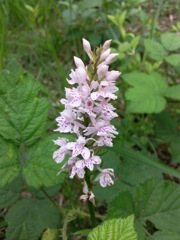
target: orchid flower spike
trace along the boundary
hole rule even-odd
[[[61,171],[65,171],[68,172],[71,179],[75,177],[84,181],[83,194],[80,198],[85,201],[87,200],[94,201],[94,195],[85,181],[85,178],[87,171],[90,176],[93,171],[99,172],[98,176],[96,176],[94,180],[99,182],[102,187],[105,187],[113,184],[114,173],[113,169],[101,169],[102,159],[96,154],[104,146],[113,147],[113,138],[115,138],[118,133],[114,126],[110,123],[112,119],[118,116],[111,102],[117,98],[116,93],[118,89],[116,86],[116,80],[120,77],[120,72],[113,70],[109,71],[109,64],[115,60],[118,54],[111,52],[110,48],[111,40],[107,40],[102,46],[94,51],[92,51],[90,43],[85,39],[83,39],[83,47],[90,59],[90,64],[86,65],[84,63],[80,58],[74,57],[76,69],[72,70],[67,80],[70,85],[70,88],[65,88],[65,98],[60,101],[64,105],[64,109],[56,119],[58,127],[55,131],[62,133],[71,134],[76,137],[72,142],[67,138],[59,138],[53,142],[58,146],[58,149],[54,152],[53,157],[57,164],[61,164]]]

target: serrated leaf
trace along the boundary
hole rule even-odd
[[[153,233],[152,239],[155,240],[179,240],[180,238],[180,233],[176,233],[168,231],[157,231],[154,235]]]
[[[166,57],[165,56],[165,61],[171,65],[176,67],[179,66],[180,66],[180,54],[172,54],[170,55]]]
[[[141,222],[144,226],[147,220],[153,223],[157,229],[162,230],[175,232],[180,234],[180,224],[179,220],[180,210],[180,190],[179,186],[171,182],[166,182],[155,179],[150,179],[145,182],[137,187],[133,197],[129,192],[128,196],[127,192],[121,193],[109,204],[109,208],[107,217],[108,219],[112,218],[116,218],[121,216],[125,217],[131,214],[135,214],[135,219]],[[127,206],[127,202],[129,203]]]
[[[152,59],[158,61],[162,61],[166,55],[166,51],[164,49],[161,44],[151,39],[145,39],[144,42],[145,49],[147,53],[148,56]]]
[[[39,97],[40,88],[40,84],[29,74],[22,69],[14,60],[9,65],[7,70],[0,72],[0,108],[1,112],[0,117],[0,133],[4,138],[13,140],[17,144],[30,144],[42,135],[45,130],[47,121],[47,117],[49,108],[47,100],[43,97]]]
[[[125,74],[123,75],[123,79],[129,84],[133,87],[131,88],[130,88],[126,91],[125,95],[126,101],[130,101],[128,106],[127,107],[127,111],[135,113],[158,113],[162,111],[165,107],[166,105],[166,101],[164,97],[163,96],[168,87],[168,86],[164,78],[160,75],[156,73],[152,73],[151,75],[148,75],[144,73],[138,72],[131,72],[133,73]]]
[[[8,223],[8,227],[6,233],[6,237],[7,239],[16,240],[23,240],[28,239],[35,240],[39,239],[40,236],[44,229],[48,228],[56,228],[58,224],[59,220],[59,213],[55,207],[50,204],[52,203],[48,200],[40,200],[28,198],[19,201],[11,208],[9,210],[5,218]]]
[[[0,187],[2,187],[7,184],[9,183],[19,175],[21,168],[21,161],[20,152],[18,148],[12,143],[9,141],[7,141],[0,137]]]
[[[54,143],[53,144],[53,139],[57,139],[57,135],[53,136],[48,136],[44,139],[40,140],[37,144],[35,144],[27,151],[26,156],[26,164],[23,169],[23,174],[25,179],[28,184],[28,185],[33,186],[36,188],[43,187],[50,187],[54,185],[62,183],[64,179],[64,173],[58,174],[61,169],[62,164],[56,164],[52,157],[53,153],[56,149],[56,147]]]
[[[161,41],[163,45],[167,50],[171,51],[178,50],[176,49],[180,48],[180,35],[179,35],[175,33],[165,33],[161,35]]]
[[[20,187],[20,182],[18,177],[16,180],[7,185],[2,188],[0,188],[0,209],[7,207],[9,207],[13,205],[18,199],[20,195],[21,190]]]
[[[172,86],[167,89],[164,95],[169,98],[176,100],[180,100],[180,84],[179,84]]]
[[[93,229],[91,233],[88,236],[88,240],[137,240],[136,232],[134,230],[133,224],[134,220],[134,216],[130,216],[125,219],[114,219],[107,221],[106,221],[101,225]]]

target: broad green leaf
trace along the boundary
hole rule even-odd
[[[125,219],[120,219],[122,218],[116,219],[114,219],[106,221],[101,225],[93,229],[91,233],[88,236],[88,240],[137,240],[137,236],[135,231],[134,230],[133,221],[134,223],[134,217],[132,216],[130,216]]]
[[[9,207],[13,205],[18,199],[20,197],[20,193],[21,191],[19,178],[16,179],[16,180],[7,185],[2,188],[0,188],[0,209],[7,207]]]
[[[16,144],[30,144],[42,135],[46,128],[47,119],[49,107],[46,99],[42,97],[39,97],[40,88],[40,84],[29,74],[22,69],[14,60],[9,65],[7,70],[0,72],[0,112],[1,110],[0,119],[0,133],[4,138],[13,140]]]
[[[161,37],[161,41],[163,45],[167,50],[171,51],[178,50],[176,49],[180,48],[180,35],[179,35],[175,33],[167,33],[169,32],[162,34]]]
[[[172,86],[167,89],[165,93],[165,96],[172,99],[176,100],[180,100],[180,84],[178,84],[173,86]]]
[[[130,101],[127,107],[127,111],[133,112],[136,113],[158,113],[162,111],[165,107],[166,105],[166,101],[163,96],[168,87],[168,86],[165,80],[162,76],[157,73],[153,73],[150,75],[144,74],[146,73],[136,72],[131,72],[133,73],[125,74],[124,73],[123,78],[128,84],[132,86],[132,87],[127,90],[125,94],[126,101]]]
[[[180,189],[178,185],[174,183],[170,182],[161,181],[157,179],[150,179],[145,182],[137,187],[135,192],[133,196],[129,193],[125,192],[120,194],[109,204],[109,208],[107,217],[108,219],[121,217],[125,217],[131,214],[135,214],[136,221],[140,221],[144,227],[147,220],[153,223],[158,230],[167,231],[171,231],[176,233],[180,233],[180,224],[179,220],[180,210]]]
[[[56,147],[54,143],[53,144],[53,140],[57,139],[57,135],[52,135],[54,136],[46,136],[45,139],[40,140],[37,144],[35,144],[27,151],[26,156],[26,163],[23,169],[23,174],[25,179],[28,184],[28,185],[33,186],[36,188],[43,187],[43,186],[48,187],[58,184],[62,183],[64,179],[64,173],[58,174],[60,172],[62,164],[56,164],[52,157],[53,153],[56,149]]]
[[[145,49],[147,53],[148,56],[152,59],[158,61],[162,61],[166,55],[166,51],[164,49],[161,44],[151,39],[145,39],[144,42]]]
[[[180,238],[180,233],[177,233],[169,231],[157,231],[154,235],[153,233],[152,239],[155,240],[179,240]]]
[[[9,141],[7,141],[0,137],[0,187],[2,187],[7,184],[9,183],[19,175],[21,168],[21,158],[19,149],[12,143]]]
[[[170,55],[166,57],[165,56],[165,61],[171,65],[176,67],[180,66],[180,54],[172,54]]]
[[[26,198],[17,202],[12,208],[10,208],[5,218],[8,223],[8,229],[7,227],[6,237],[7,239],[16,240],[38,240],[44,229],[49,228],[56,228],[58,224],[59,220],[59,213],[57,209],[53,206],[49,200],[39,200],[30,198]]]

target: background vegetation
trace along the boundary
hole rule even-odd
[[[128,0],[124,1],[102,0],[63,1],[51,0],[0,0],[0,160],[0,239],[19,240],[86,239],[91,229],[90,219],[86,206],[79,202],[82,184],[78,181],[72,181],[64,174],[57,175],[61,167],[52,160],[52,153],[56,148],[51,140],[58,138],[53,132],[56,127],[55,119],[62,107],[59,102],[60,98],[64,97],[64,89],[67,85],[66,79],[73,65],[73,55],[88,61],[82,49],[82,38],[87,38],[94,48],[108,39],[112,39],[112,51],[120,53],[117,59],[112,68],[122,72],[121,79],[116,83],[119,88],[118,100],[115,104],[119,118],[114,123],[119,132],[113,148],[105,150],[103,156],[104,166],[114,168],[116,177],[114,185],[105,189],[98,186],[93,187],[96,198],[96,215],[99,224],[104,221],[116,218],[126,218],[123,223],[131,228],[133,224],[140,240],[180,240],[180,191],[179,184],[180,174],[179,170],[180,164],[180,77],[180,23],[178,19],[179,3],[175,0]],[[99,228],[103,233],[102,239],[107,240],[107,223]],[[122,228],[119,232],[129,240],[137,238],[131,229],[132,237],[128,236]],[[98,239],[98,230],[94,229],[87,239]],[[118,223],[111,220],[113,226]]]

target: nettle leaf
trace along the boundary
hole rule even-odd
[[[20,182],[18,177],[17,179],[16,179],[12,182],[9,184],[8,184],[2,188],[0,188],[0,209],[9,207],[11,206],[19,199],[21,190],[20,186]]]
[[[176,100],[180,100],[180,84],[178,84],[173,86],[172,86],[167,89],[165,93],[165,96],[172,99]]]
[[[171,182],[167,182],[156,179],[150,179],[145,182],[137,187],[135,193],[132,195],[127,192],[120,193],[109,205],[108,213],[107,217],[108,219],[122,217],[126,217],[131,214],[135,214],[135,221],[141,223],[145,227],[147,220],[155,225],[156,229],[164,231],[171,231],[176,233],[180,233],[180,224],[179,220],[180,210],[180,189],[178,185]]]
[[[162,76],[157,73],[153,73],[150,75],[136,71],[128,74],[123,74],[123,78],[128,84],[132,86],[132,88],[130,88],[126,91],[125,95],[126,101],[130,101],[127,107],[127,111],[137,113],[158,113],[162,111],[166,106],[166,101],[164,97],[163,96],[166,91],[168,87],[168,86],[165,80]]]
[[[166,57],[165,56],[165,61],[171,65],[176,67],[179,66],[180,66],[180,54],[172,54],[170,55]]]
[[[38,240],[44,229],[49,228],[55,228],[58,226],[59,218],[59,213],[57,209],[53,206],[51,206],[51,204],[49,200],[40,200],[29,198],[18,201],[13,207],[12,206],[9,210],[5,218],[8,223],[8,227],[6,233],[6,237],[7,239],[16,240],[23,240],[25,239]]]
[[[16,144],[30,144],[42,135],[46,128],[47,119],[49,108],[47,100],[44,98],[39,96],[41,86],[31,75],[26,72],[13,60],[5,71],[0,72],[0,107],[1,111],[0,118],[0,133],[4,138],[13,140]]]
[[[163,45],[167,50],[171,51],[178,50],[176,49],[180,48],[180,36],[178,34],[174,33],[165,33],[161,35],[161,41]]]
[[[62,183],[64,179],[64,174],[62,173],[58,174],[61,169],[62,164],[58,164],[54,161],[52,157],[53,153],[57,148],[53,142],[53,139],[57,139],[57,135],[52,135],[54,136],[48,136],[45,138],[41,140],[36,144],[35,144],[29,149],[28,150],[26,154],[26,163],[24,167],[23,168],[23,175],[28,185],[33,186],[36,188],[43,187],[50,187],[54,185]]]
[[[148,56],[152,59],[158,61],[162,61],[166,55],[167,54],[165,50],[160,43],[157,42],[151,39],[145,39],[144,42],[145,49],[147,53]]]
[[[130,216],[125,219],[114,219],[106,221],[101,225],[93,229],[92,231],[88,236],[88,240],[137,240],[137,236],[135,231],[134,230],[133,224],[134,220],[134,216]]]
[[[19,149],[12,143],[9,141],[7,141],[0,137],[0,187],[2,187],[7,184],[9,183],[18,176],[21,170],[21,164],[20,160],[21,158]]]

